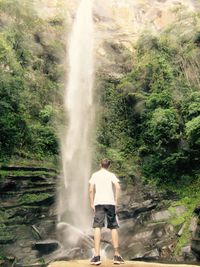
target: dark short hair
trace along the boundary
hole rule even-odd
[[[102,159],[101,162],[101,166],[106,169],[108,169],[108,168],[110,165],[111,161],[109,159],[105,158],[106,159]]]

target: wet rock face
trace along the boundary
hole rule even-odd
[[[192,12],[195,11],[195,5],[197,0],[137,0],[94,0],[93,14],[95,25],[95,46],[96,55],[95,66],[98,71],[105,73],[108,78],[112,81],[117,81],[121,79],[125,73],[130,70],[130,65],[132,62],[132,56],[126,52],[134,52],[133,43],[135,43],[142,32],[146,29],[150,30],[154,34],[162,31],[178,18],[178,10],[182,8],[188,12]],[[68,0],[66,11],[67,22],[70,26],[73,23],[75,15],[79,2],[78,0]],[[47,0],[42,0],[45,2],[50,2]]]
[[[196,260],[191,250],[191,243],[182,249],[181,255],[176,256],[175,252],[175,248],[179,238],[182,236],[185,225],[181,222],[174,225],[171,223],[172,219],[177,218],[177,216],[182,216],[186,211],[184,206],[175,206],[172,211],[169,207],[169,199],[176,200],[176,196],[165,193],[158,193],[152,188],[141,183],[137,178],[133,178],[133,186],[129,186],[127,187],[123,185],[123,190],[121,198],[121,204],[118,210],[118,215],[120,219],[120,227],[119,231],[120,237],[120,245],[123,256],[128,259],[135,260],[154,261],[158,260],[169,261],[195,262]],[[196,227],[196,221],[193,217],[189,230],[192,234]],[[102,240],[106,239],[106,234],[105,233]],[[111,243],[111,240],[105,240]]]
[[[28,170],[6,170],[6,174],[0,184],[0,199],[1,203],[0,212],[0,250],[3,254],[16,259],[19,266],[37,263],[41,257],[47,263],[56,260],[87,259],[92,256],[93,240],[92,228],[90,233],[82,233],[74,227],[66,223],[60,223],[56,226],[55,191],[56,193],[55,183],[57,175],[54,170]],[[125,259],[136,260],[154,261],[158,260],[171,261],[177,260],[194,262],[195,259],[192,253],[190,244],[186,246],[182,249],[182,256],[180,260],[173,257],[174,248],[183,228],[183,224],[174,226],[169,222],[173,215],[167,205],[169,199],[169,195],[164,193],[156,193],[154,189],[141,183],[138,178],[133,178],[132,186],[122,183],[122,193],[118,210],[118,216],[120,220],[119,237],[120,235],[120,250]],[[199,252],[200,224],[197,225],[195,220],[191,222],[190,231],[195,233],[192,242],[192,250],[199,260]],[[110,230],[104,228],[102,232],[102,247],[104,247],[108,257],[112,258],[113,253]],[[185,212],[184,206],[179,206],[174,209],[176,216]],[[175,199],[177,196],[170,195],[171,199]],[[69,241],[71,236],[74,242]]]
[[[186,208],[183,206],[177,206],[169,207],[170,201],[174,201],[178,200],[176,195],[169,193],[158,193],[152,188],[143,184],[135,177],[132,182],[133,186],[122,184],[123,190],[120,203],[121,204],[118,210],[118,215],[120,219],[120,227],[119,231],[120,235],[120,246],[124,257],[128,259],[149,260],[160,260],[167,261],[195,262],[196,260],[192,251],[190,239],[181,252],[180,255],[176,256],[175,249],[178,240],[183,236],[184,223],[180,221],[172,224],[173,220],[185,216]],[[193,217],[189,227],[190,236],[192,236],[196,228],[197,222],[195,217]],[[103,240],[110,241],[106,238],[106,234],[109,236],[108,232],[103,235]]]
[[[191,244],[191,248],[195,255],[199,262],[200,260],[200,205],[196,207],[194,211],[197,214],[198,218],[196,227],[194,233]]]
[[[132,260],[156,260],[161,258],[161,250],[164,245],[171,244],[172,240],[176,233],[174,227],[169,224],[166,219],[168,219],[170,215],[162,203],[166,196],[155,192],[153,188],[144,185],[136,179],[133,182],[134,186],[132,187],[124,188],[121,198],[121,204],[118,211],[118,215],[121,220],[119,232],[120,236],[120,246],[122,249],[122,253],[124,257]]]
[[[38,252],[32,249],[32,243],[44,239],[55,237],[55,222],[56,220],[54,212],[55,193],[56,189],[55,185],[57,173],[54,170],[42,168],[16,167],[1,168],[0,197],[1,206],[0,207],[0,249],[1,255],[11,256],[15,258],[17,262],[30,263],[38,260]]]

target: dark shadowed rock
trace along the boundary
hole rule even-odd
[[[32,246],[32,248],[37,250],[38,251],[40,255],[47,254],[51,253],[56,250],[59,249],[60,245],[58,241],[54,240],[45,240],[47,241],[42,241],[34,243]]]
[[[195,208],[194,213],[196,213],[198,215],[200,215],[200,205],[199,205]]]
[[[118,214],[120,219],[131,218],[133,218],[137,216],[141,213],[143,213],[149,211],[153,209],[157,206],[157,202],[156,204],[153,200],[147,200],[141,203],[133,202],[127,205],[122,205],[118,210]]]
[[[195,257],[193,253],[192,254],[191,246],[190,244],[182,248],[182,253],[184,261],[192,261],[190,262],[195,261]]]
[[[191,246],[191,248],[198,260],[200,260],[200,219],[198,219],[197,224],[196,230],[195,231],[193,235]]]
[[[200,238],[194,238],[193,237],[192,242],[191,248],[195,255],[198,260],[200,260]]]
[[[1,192],[5,192],[9,191],[14,190],[17,188],[17,183],[18,182],[14,181],[4,180],[6,181],[1,182],[0,186],[0,190]]]

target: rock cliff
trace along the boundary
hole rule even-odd
[[[56,189],[55,184],[55,180],[57,176],[55,170],[42,168],[28,167],[2,167],[0,177],[0,199],[1,203],[0,212],[0,247],[1,255],[5,255],[7,259],[14,260],[20,265],[26,264],[37,261],[38,257],[37,251],[32,248],[34,242],[55,237],[55,221],[56,221],[54,205],[55,201],[55,193]]]
[[[128,0],[94,0],[95,41],[96,45],[96,67],[98,70],[106,72],[108,76],[113,76],[117,78],[121,77],[125,69],[118,67],[124,63],[124,55],[122,56],[121,61],[115,59],[115,55],[122,53],[122,47],[123,47],[132,52],[134,51],[133,45],[137,40],[141,33],[146,32],[150,32],[154,34],[158,34],[174,23],[185,16],[185,14],[193,14],[199,7],[199,2],[195,0],[138,0],[134,1]],[[66,16],[67,22],[70,26],[72,24],[79,1],[75,0],[71,1],[62,1],[66,9]],[[190,20],[185,20],[184,23],[191,24]]]
[[[162,30],[176,19],[181,9],[186,10],[192,12],[195,10],[195,5],[193,1],[187,0],[173,1],[175,0],[166,0],[162,1],[156,0],[139,0],[135,1],[121,0],[113,0],[109,1],[103,0],[94,1],[94,12],[96,19],[96,23],[100,31],[107,32],[107,37],[114,37],[122,42],[126,40],[135,40],[141,32],[145,29],[150,30],[154,32],[158,32]]]

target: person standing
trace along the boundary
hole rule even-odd
[[[94,220],[93,224],[94,232],[94,238],[95,254],[89,262],[93,265],[97,265],[101,264],[100,251],[101,230],[105,225],[105,216],[107,220],[107,227],[111,230],[113,249],[114,247],[114,255],[113,264],[121,264],[125,262],[119,253],[119,244],[118,233],[117,228],[119,228],[116,215],[116,209],[118,202],[119,193],[120,189],[119,180],[113,172],[107,171],[110,165],[110,161],[107,159],[101,159],[101,168],[98,172],[93,173],[89,181],[89,187],[90,203],[91,207],[94,211]]]

